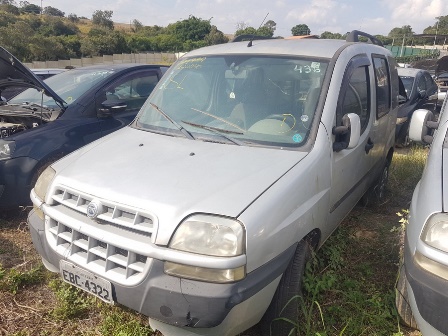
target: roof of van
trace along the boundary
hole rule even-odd
[[[339,49],[345,45],[356,44],[368,45],[367,43],[359,42],[346,42],[345,40],[327,39],[307,39],[278,39],[256,40],[252,40],[252,46],[248,47],[248,41],[227,43],[197,49],[188,53],[183,57],[216,55],[235,54],[282,55],[294,55],[309,56],[327,58],[332,58]],[[383,47],[376,46],[372,44],[368,44],[373,47],[380,48],[384,51]]]

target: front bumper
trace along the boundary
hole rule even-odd
[[[137,285],[127,286],[112,281],[114,301],[137,311],[155,320],[178,327],[205,328],[211,328],[220,325],[232,309],[255,296],[269,285],[270,289],[268,293],[264,293],[264,305],[256,309],[259,313],[258,319],[260,318],[272,299],[276,286],[270,286],[274,281],[278,279],[285,270],[297,247],[293,245],[280,255],[271,261],[247,275],[245,279],[235,283],[225,284],[209,283],[179,278],[165,274],[163,261],[154,259],[150,269],[144,279]],[[32,210],[28,218],[28,222],[34,246],[43,259],[45,265],[52,271],[59,271],[59,261],[64,258],[53,250],[46,241],[44,221]]]
[[[27,157],[20,157],[4,160],[0,160],[0,209],[6,209],[16,207],[20,205],[31,205],[29,194],[31,189],[30,185],[35,168],[38,162],[37,160]]]
[[[435,336],[448,334],[448,281],[436,276],[432,273],[428,272],[415,263],[409,247],[409,244],[405,238],[405,246],[404,259],[410,303],[414,316],[423,335]]]

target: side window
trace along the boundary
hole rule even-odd
[[[97,98],[97,104],[101,104],[105,101],[116,101],[124,103],[127,105],[127,111],[131,110],[140,109],[140,108],[146,100],[158,82],[158,77],[156,72],[152,71],[140,71],[125,76],[115,81],[104,88]]]
[[[336,119],[337,125],[341,125],[343,116],[349,113],[354,113],[359,115],[361,124],[361,133],[363,133],[367,127],[370,115],[369,86],[369,75],[367,66],[362,66],[355,69],[351,75],[349,81],[348,86],[346,86],[346,90],[342,97],[342,108],[338,109]]]
[[[390,77],[388,69],[388,65],[387,61],[384,57],[378,56],[373,56],[373,61],[375,73],[376,91],[377,114],[377,118],[380,118],[385,115],[389,113],[390,107]]]

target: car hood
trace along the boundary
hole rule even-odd
[[[43,90],[48,96],[51,96],[62,108],[65,103],[63,99],[58,96],[53,90],[40,79],[29,69],[25,66],[4,48],[0,46],[0,90],[10,87],[17,87],[17,86],[30,88],[34,88],[41,91]]]
[[[153,213],[158,219],[159,227],[163,227],[156,240],[160,243],[166,243],[177,226],[184,218],[193,213],[205,213],[236,217],[290,169],[308,154],[304,152],[214,143],[160,135],[127,127],[90,145],[54,164],[57,174],[53,185],[64,185],[100,199],[132,206]]]

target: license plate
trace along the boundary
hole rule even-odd
[[[112,286],[110,282],[91,273],[68,262],[61,260],[60,263],[60,272],[63,280],[70,284],[75,286],[89,293],[94,295],[104,301],[108,303],[113,303],[112,296]]]

